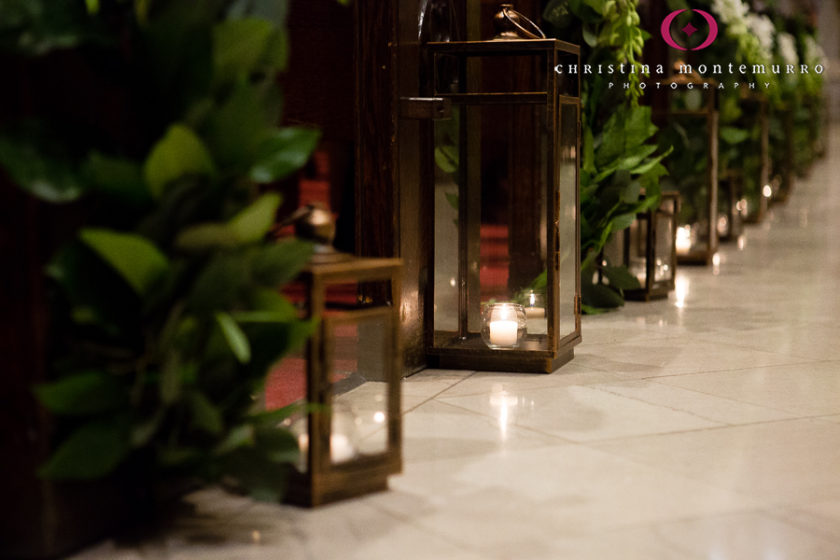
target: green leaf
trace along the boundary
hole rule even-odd
[[[51,383],[39,385],[35,389],[35,393],[42,404],[53,413],[68,415],[90,415],[113,410],[119,410],[127,404],[128,396],[126,388],[123,382],[113,374],[97,371],[90,371],[70,376]]]
[[[246,18],[222,21],[213,28],[213,59],[215,80],[219,83],[227,83],[236,81],[240,76],[246,77],[258,67],[268,46],[275,27],[272,23],[263,19]]]
[[[607,286],[596,284],[582,284],[582,295],[586,304],[597,308],[612,308],[619,307],[624,305],[624,300],[619,292]]]
[[[621,290],[625,290],[640,289],[641,287],[637,277],[630,273],[626,266],[602,266],[601,270],[608,280],[611,287]]]
[[[53,142],[39,138],[40,133],[28,131],[17,134],[5,134],[0,137],[0,163],[15,184],[25,191],[45,201],[53,203],[66,203],[79,199],[88,189],[78,169],[78,164],[60,147],[55,146]]]
[[[169,263],[166,257],[157,247],[141,236],[103,229],[83,229],[80,233],[80,239],[91,248],[104,260],[119,273],[126,282],[141,296],[148,294],[168,271]]]
[[[228,225],[221,223],[205,223],[190,227],[182,231],[177,237],[175,241],[175,247],[181,251],[190,252],[201,252],[215,249],[235,247],[239,244],[239,241],[234,233]]]
[[[616,216],[610,220],[611,227],[611,231],[614,232],[620,231],[627,228],[635,221],[636,217],[636,213],[632,212],[631,213],[627,213]]]
[[[279,287],[294,279],[309,261],[313,253],[313,244],[309,242],[295,239],[290,239],[261,248],[254,258],[252,265],[254,281],[261,285],[269,287]]]
[[[221,166],[233,166],[238,170],[247,170],[255,163],[260,145],[274,132],[274,115],[267,110],[266,97],[267,93],[260,90],[259,86],[248,83],[242,83],[237,86],[225,102],[210,114],[202,131],[208,146]]]
[[[641,190],[641,181],[635,180],[630,182],[624,190],[621,197],[622,201],[628,204],[634,204],[638,202]]]
[[[434,157],[436,165],[444,172],[452,174],[457,172],[459,163],[458,150],[456,146],[446,145],[435,146]]]
[[[159,388],[161,400],[164,404],[169,405],[173,404],[180,398],[185,381],[195,377],[198,367],[195,363],[184,363],[179,352],[171,352],[168,356],[164,364],[162,369]]]
[[[144,181],[141,166],[132,160],[107,156],[98,152],[91,152],[85,165],[85,172],[90,181],[91,185],[101,192],[122,201],[137,205],[145,204],[151,201],[150,194]]]
[[[246,336],[234,319],[227,313],[219,311],[216,315],[216,320],[230,348],[238,360],[242,363],[246,363],[250,361],[251,355],[251,350],[250,345]]]
[[[209,313],[217,309],[226,309],[235,305],[243,294],[245,288],[250,282],[250,263],[247,254],[235,253],[217,253],[201,272],[195,282],[189,297],[189,303],[191,310],[201,313]]]
[[[724,126],[719,128],[719,135],[722,140],[728,144],[733,145],[738,144],[749,138],[749,132],[750,131],[728,126]]]
[[[237,240],[243,243],[249,243],[258,241],[264,238],[275,222],[276,214],[281,202],[280,194],[268,193],[259,198],[252,204],[241,211],[229,221],[227,225]]]
[[[203,430],[209,434],[216,435],[221,433],[224,427],[224,423],[221,411],[201,392],[196,391],[189,394],[189,403],[193,422],[196,427]]]
[[[137,448],[142,447],[149,443],[153,437],[157,432],[162,424],[165,417],[165,409],[159,408],[150,418],[134,425],[131,431],[131,443],[132,447]]]
[[[208,151],[198,136],[191,130],[185,126],[178,124],[174,124],[168,130],[164,137],[154,145],[144,165],[144,175],[151,193],[156,197],[160,197],[167,185],[176,180],[190,175],[211,176],[215,175],[215,167]]]
[[[249,424],[245,424],[233,427],[225,438],[213,451],[215,455],[223,455],[239,448],[251,446],[254,444],[254,436],[255,432],[253,426]]]
[[[110,473],[123,461],[130,451],[130,431],[127,416],[115,417],[111,417],[86,424],[72,433],[59,447],[44,466],[39,471],[39,476],[51,479],[93,479],[100,478]]]
[[[266,183],[283,179],[299,169],[306,163],[320,140],[320,132],[314,129],[299,127],[286,127],[277,131],[261,144],[257,156],[257,163],[251,168],[250,177],[258,183]]]

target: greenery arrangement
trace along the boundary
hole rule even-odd
[[[630,226],[638,213],[658,206],[661,194],[659,180],[667,171],[660,162],[666,155],[653,140],[657,130],[652,121],[650,108],[638,105],[641,90],[636,86],[643,77],[639,72],[626,75],[631,87],[608,87],[613,77],[607,74],[593,74],[582,81],[582,104],[581,219],[582,289],[584,312],[592,313],[624,305],[623,291],[640,287],[637,279],[624,267],[609,263],[601,254],[613,234]],[[601,65],[637,64],[648,34],[639,27],[638,0],[551,0],[546,7],[542,18],[550,24],[549,34],[582,44],[582,64]]]
[[[36,388],[39,399],[60,419],[57,448],[40,473],[52,479],[97,479],[119,471],[144,472],[155,482],[162,478],[224,481],[262,499],[276,500],[284,489],[284,465],[297,460],[297,440],[277,425],[290,411],[261,412],[255,402],[270,366],[309,336],[314,324],[298,320],[296,310],[278,291],[307,261],[312,248],[302,241],[267,242],[281,198],[264,187],[302,167],[319,139],[317,130],[277,127],[282,103],[274,77],[286,67],[289,51],[284,26],[285,0],[86,0],[13,0],[0,4],[0,46],[44,70],[69,61],[89,78],[72,89],[105,85],[108,95],[131,120],[126,127],[110,127],[106,110],[83,115],[67,107],[40,106],[0,130],[0,164],[19,187],[54,205],[80,201],[67,211],[85,213],[84,226],[54,257],[46,269],[54,284],[55,381]],[[84,89],[72,93],[82,96],[94,93]]]

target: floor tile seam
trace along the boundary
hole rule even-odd
[[[666,467],[657,462],[648,462],[632,456],[628,456],[618,452],[600,447],[601,443],[613,443],[621,440],[610,440],[609,442],[603,441],[582,443],[593,450],[605,453],[615,458],[621,459],[642,467],[674,477],[685,480],[726,493],[734,498],[748,502],[754,502],[761,505],[752,505],[742,509],[737,506],[733,506],[732,513],[746,510],[750,511],[768,507],[763,494],[745,492],[703,477],[702,474],[695,474],[682,472]],[[701,518],[730,513],[730,509],[723,512],[718,512],[714,514],[700,516]],[[651,437],[649,436],[633,436],[632,440],[641,437]],[[654,436],[671,434],[651,434]]]
[[[591,383],[579,383],[552,385],[541,385],[517,388],[516,390],[529,391],[536,391],[545,389],[569,387],[579,386],[582,387],[589,386],[592,384],[603,382],[604,381],[594,381]],[[476,390],[475,392],[461,393],[454,395],[437,395],[435,398],[443,403],[443,399],[454,399],[468,397],[477,397],[490,394],[489,390]],[[592,374],[609,373],[602,370],[593,370]],[[517,373],[511,372],[510,371],[511,379],[514,379]],[[503,375],[507,372],[498,372]]]
[[[776,509],[765,509],[762,513],[775,520],[784,523],[825,540],[836,544],[840,544],[840,532],[835,535],[827,531],[816,529],[809,523],[799,521],[794,518],[786,516],[775,505]],[[803,512],[810,517],[815,517],[825,521],[832,524],[832,520],[818,514],[807,512]],[[788,509],[798,509],[795,505]]]
[[[728,424],[722,425],[654,433],[633,435],[616,437],[580,442],[589,445],[600,445],[639,440],[656,437],[664,437],[705,432],[718,431],[773,424],[806,420],[810,420],[810,417],[796,417],[790,418],[764,420],[732,425]]]
[[[556,434],[551,434],[529,426],[524,426],[516,422],[510,422],[507,426],[513,426],[521,430],[547,437],[554,440],[557,440],[557,444],[568,445],[577,445],[579,442],[565,438]],[[477,411],[460,405],[447,402],[438,399],[437,402],[463,411],[482,418],[497,422],[499,420],[496,416]]]
[[[408,409],[404,410],[401,414],[403,417],[409,413],[414,411],[432,400],[436,400],[438,396],[473,376],[476,374],[476,371],[472,371],[471,373],[463,377],[451,385],[440,391],[426,398],[416,405]]]
[[[840,360],[819,360],[802,362],[797,361],[788,363],[761,365],[754,365],[732,368],[717,369],[694,371],[688,371],[684,372],[660,375],[654,375],[647,377],[639,378],[642,379],[656,379],[678,377],[690,375],[736,372],[746,371],[760,369],[789,367],[815,365],[840,361]],[[633,364],[626,362],[630,365],[646,366],[647,364]],[[790,356],[782,356],[784,357],[791,358]],[[647,366],[648,367],[656,367],[654,366]]]
[[[701,342],[718,346],[723,346],[735,350],[750,350],[755,352],[759,352],[789,359],[806,360],[810,362],[838,361],[836,359],[825,359],[815,360],[804,357],[789,355],[772,351],[754,348],[748,346],[715,340],[707,340],[700,338],[705,335],[684,335],[672,337],[670,338],[682,338],[687,336],[693,340],[697,340],[699,338]],[[670,339],[662,339],[654,340],[654,342],[665,340],[671,340]],[[752,369],[750,368],[734,368],[737,369]],[[620,344],[630,344],[626,342]],[[616,344],[613,344],[607,344],[607,346]],[[721,371],[729,371],[728,370],[719,370]],[[605,346],[600,344],[598,345]]]
[[[625,398],[651,406],[664,409],[689,415],[702,420],[710,422],[719,426],[723,426],[730,425],[730,423],[706,417],[691,411],[666,405],[651,402],[644,399],[624,394],[609,390],[607,388],[594,385],[590,387],[601,391],[610,394],[620,397]],[[621,383],[631,383],[634,381],[627,381]],[[667,386],[664,383],[659,385]]]
[[[719,395],[696,389],[661,382],[658,377],[642,379],[664,387],[675,388],[728,401],[736,404],[747,405],[766,410],[792,415],[792,417],[778,420],[786,420],[807,418],[811,416],[801,414],[801,412],[751,402],[726,396]],[[738,426],[751,424],[754,422],[740,423],[735,423],[723,422],[732,426]],[[680,375],[668,376],[669,377],[680,377]],[[821,415],[825,417],[831,415]]]
[[[713,336],[700,335],[695,338],[702,341],[717,344],[725,344],[731,347],[740,348],[783,356],[797,359],[819,361],[840,361],[840,354],[835,358],[823,358],[816,360],[807,356],[801,355],[778,352],[742,343],[737,343],[721,342],[720,339],[714,341]]]

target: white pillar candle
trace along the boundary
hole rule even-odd
[[[679,253],[686,253],[690,252],[691,248],[691,230],[689,226],[684,226],[677,229],[676,240],[676,251]]]
[[[525,310],[526,318],[531,319],[545,318],[545,308],[541,307],[526,307]]]
[[[491,344],[499,346],[515,346],[517,342],[517,335],[518,325],[517,321],[509,320],[490,321],[489,328],[490,333],[489,335]]]
[[[347,436],[343,434],[331,434],[330,443],[330,449],[332,463],[338,463],[347,461],[354,458],[356,452],[354,447]],[[298,440],[303,466],[305,469],[306,461],[305,457],[308,452],[309,445],[308,434],[299,434]]]

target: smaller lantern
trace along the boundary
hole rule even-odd
[[[737,239],[743,232],[743,225],[746,213],[747,203],[743,196],[743,174],[740,170],[728,169],[723,175],[719,184],[720,189],[719,196],[719,208],[717,225],[718,235],[721,241],[731,241]]]
[[[768,103],[764,96],[747,90],[742,90],[741,108],[742,114],[737,127],[749,133],[747,139],[739,145],[739,153],[743,154],[743,158],[737,163],[743,171],[743,193],[747,204],[746,223],[759,223],[765,218],[773,192],[770,176],[769,137],[769,126]]]
[[[718,248],[717,220],[718,202],[718,120],[716,88],[712,80],[704,80],[696,73],[683,71],[684,63],[678,61],[674,66],[674,75],[662,85],[667,86],[668,100],[668,112],[655,114],[660,127],[659,142],[662,149],[673,148],[673,152],[662,162],[670,173],[661,180],[662,189],[676,190],[680,196],[680,209],[675,249],[678,261],[687,264],[710,264]]]
[[[774,109],[770,122],[772,180],[771,178],[772,196],[772,201],[783,203],[787,200],[795,184],[795,173],[796,165],[794,147],[793,111],[789,108]]]
[[[387,488],[387,475],[401,471],[401,446],[399,308],[401,259],[360,258],[337,252],[330,245],[334,228],[329,211],[311,206],[300,215],[296,228],[297,235],[320,241],[312,261],[286,289],[286,295],[295,305],[301,317],[317,321],[318,325],[302,352],[284,359],[270,374],[266,384],[265,405],[268,410],[299,404],[301,409],[283,423],[297,438],[300,449],[300,462],[291,471],[287,501],[301,505],[314,506]]]
[[[637,278],[641,287],[634,290],[624,290],[625,299],[645,301],[666,297],[674,288],[677,262],[676,258],[677,224],[677,217],[679,213],[679,193],[669,192],[662,195],[659,207],[637,215],[636,219],[630,227],[616,234],[605,250],[605,255],[612,264],[622,264],[628,268],[631,274]]]

